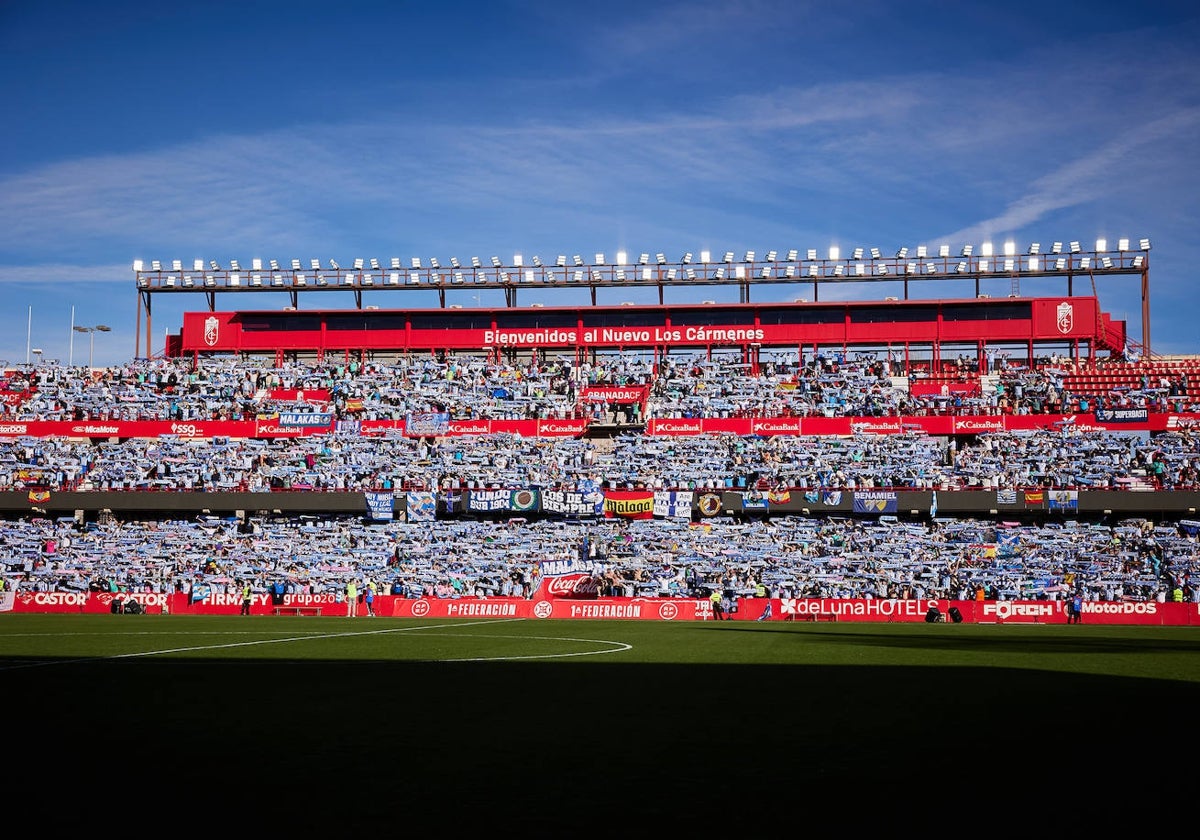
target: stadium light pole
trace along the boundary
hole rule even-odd
[[[111,327],[102,324],[93,326],[74,326],[73,329],[77,332],[89,334],[89,372],[93,367],[94,343],[94,336],[95,332],[107,332],[111,331]]]

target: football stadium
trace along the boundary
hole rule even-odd
[[[1139,283],[1149,312],[1149,241],[1059,244],[902,250],[708,255],[464,260],[267,261],[135,263],[140,345],[123,366],[14,365],[5,370],[0,444],[4,559],[0,609],[0,685],[9,708],[34,715],[7,735],[9,755],[52,770],[47,780],[21,786],[21,802],[62,826],[184,826],[218,819],[243,829],[313,833],[377,826],[484,836],[506,821],[532,836],[557,836],[588,811],[580,836],[687,825],[716,793],[732,831],[758,835],[781,818],[833,826],[841,809],[814,807],[862,796],[888,815],[945,801],[952,831],[967,810],[1044,801],[1050,810],[1148,770],[1197,698],[1197,567],[1200,359],[1158,356],[1105,309],[1094,281],[1105,274]],[[152,305],[163,295],[191,295],[198,303],[152,347]],[[839,295],[845,281],[901,280],[904,296]],[[523,306],[521,293],[534,285],[562,290],[563,306]],[[973,296],[908,297],[909,283],[979,289]],[[1167,773],[1144,796],[1182,796],[1187,774]],[[1023,296],[1027,276],[1061,282],[1060,295]],[[479,289],[503,290],[504,307],[471,306]],[[704,294],[733,286],[739,302],[717,305]],[[405,307],[421,291],[438,305]],[[1053,822],[1098,822],[1055,811]],[[632,304],[635,286],[659,302]]]

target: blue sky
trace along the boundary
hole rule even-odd
[[[685,252],[879,247],[886,254],[905,246],[995,242],[1150,238],[1151,346],[1156,353],[1200,353],[1195,294],[1200,247],[1200,16],[1186,3],[748,2],[315,2],[308,0],[175,3],[4,0],[0,4],[0,100],[0,359],[24,363],[32,346],[63,362],[113,364],[134,357],[137,308],[133,260],[335,260],[489,256],[664,252],[674,261]],[[1141,340],[1141,287],[1134,276],[1097,280],[1102,309],[1128,321],[1132,339]],[[152,349],[180,327],[184,309],[204,309],[203,296],[155,296]],[[913,285],[912,297],[973,296],[973,280]],[[412,293],[368,293],[365,302],[385,306],[436,306]],[[1025,295],[1064,293],[1064,281],[1025,281]],[[873,284],[821,296],[879,298],[889,291]],[[549,305],[582,302],[545,289],[520,298]],[[713,287],[670,292],[670,303],[714,297]],[[217,309],[250,308],[246,296],[218,295]],[[354,305],[324,294],[301,308]],[[260,295],[252,308],[285,307],[286,298]],[[111,325],[110,333],[73,334],[75,326]]]

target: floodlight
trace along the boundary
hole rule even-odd
[[[420,283],[420,277],[419,272],[415,271],[410,271],[408,274],[408,284],[415,285]]]
[[[168,274],[165,279],[165,286],[169,288],[174,287],[176,279],[175,275]]]
[[[937,273],[937,264],[929,261],[926,265],[926,274],[932,274]]]
[[[1090,256],[1081,257],[1080,266],[1083,269],[1090,269],[1091,265],[1091,260]]]
[[[877,247],[872,247],[870,250],[872,260],[877,260],[881,258],[881,250]]]
[[[775,262],[777,259],[777,252],[773,250],[767,252],[765,259],[769,262]]]
[[[583,282],[583,270],[574,270],[571,277],[572,282]]]
[[[616,280],[621,281],[626,281],[626,274],[624,269],[618,269],[616,273]]]
[[[1140,250],[1147,251],[1151,249],[1151,244],[1149,238],[1141,238],[1139,244]]]
[[[708,250],[702,250],[700,253],[699,261],[704,264],[707,264],[711,262],[711,252]]]
[[[863,258],[864,253],[864,249],[862,247],[858,247],[853,250],[852,255],[852,259],[859,260]]]
[[[621,265],[628,264],[627,255],[625,251],[622,250],[617,252],[616,257],[615,263]]]
[[[1095,250],[1099,252],[1108,250],[1107,245],[1107,240],[1103,238],[1096,239]]]
[[[858,276],[864,276],[866,272],[866,268],[864,263],[859,262],[855,264],[855,274]]]
[[[194,285],[194,281],[192,275],[188,274],[183,276],[183,283],[184,287],[188,288],[192,288]]]
[[[1040,243],[1034,242],[1029,246],[1028,254],[1033,255],[1037,255],[1040,250]]]
[[[594,269],[591,272],[591,280],[594,282],[600,282],[602,279],[601,273]]]
[[[888,267],[886,263],[882,263],[877,266],[877,274],[882,275],[887,275],[889,272]]]
[[[1135,268],[1141,268],[1144,263],[1144,257],[1142,254],[1138,254],[1133,258],[1132,265]]]
[[[918,245],[916,255],[918,259],[924,259],[928,257],[927,249],[927,245]]]
[[[251,274],[250,285],[256,287],[262,287],[262,280],[261,273],[256,272]]]
[[[236,271],[241,271],[240,266],[238,260],[235,259],[230,261],[231,270]]]
[[[377,258],[370,258],[370,266],[372,271],[381,271],[381,266]]]
[[[210,269],[213,271],[220,271],[221,269],[218,263],[214,260],[210,260],[209,263]]]
[[[566,267],[566,255],[557,255],[555,265],[558,267]]]
[[[452,275],[452,283],[457,284],[462,284],[464,281],[464,277],[462,271],[454,271]]]
[[[1027,262],[1026,270],[1031,271],[1038,271],[1040,268],[1040,259],[1036,256],[1030,256]]]
[[[215,286],[215,277],[211,274],[206,274],[204,281],[204,287],[211,287]]]
[[[1081,251],[1081,247],[1079,241],[1072,241],[1069,246],[1071,253],[1077,253]]]
[[[771,275],[771,271],[769,266],[765,265],[760,268],[760,279],[768,279]]]
[[[340,270],[340,266],[336,260],[330,258],[329,262],[330,266],[335,270]]]
[[[533,282],[535,278],[533,270],[526,269],[521,276],[522,278],[522,282],[528,283]]]
[[[949,257],[950,253],[950,249],[948,244],[944,244],[939,246],[939,250],[938,254],[940,258],[945,258]]]
[[[649,260],[649,253],[641,253],[639,258],[638,265],[644,265],[648,264]]]
[[[143,269],[143,265],[144,265],[142,260],[133,260],[133,270],[136,272],[141,272]]]
[[[675,280],[677,276],[677,268],[672,267],[667,270],[667,279],[671,280]]]
[[[909,249],[906,247],[901,247],[896,253],[896,257],[902,260],[907,258]]]
[[[655,259],[658,265],[664,265],[667,261],[664,253],[656,253]]]
[[[282,274],[278,273],[274,273],[272,277],[272,285],[277,287],[283,285],[283,279]],[[186,286],[191,284],[185,283]]]
[[[172,270],[177,271],[182,271],[182,264],[181,260],[173,260],[172,265]]]
[[[964,245],[959,256],[968,257],[972,256],[973,250],[973,245]]]
[[[302,269],[301,261],[296,258],[291,259],[291,269],[294,271],[298,271]]]
[[[542,267],[543,265],[542,261],[539,256],[535,255],[532,259],[532,263],[534,267]]]
[[[161,262],[158,260],[151,260],[151,271],[161,271],[162,269]]]
[[[790,249],[787,253],[786,259],[790,262],[795,262],[798,258],[798,249]],[[813,251],[811,259],[815,259],[815,251]]]
[[[806,260],[814,260],[818,259],[817,253],[817,249],[807,249],[806,254]]]
[[[1113,264],[1112,259],[1106,256],[1102,258],[1102,266],[1107,269],[1112,268]]]
[[[491,256],[491,263],[493,267],[501,267],[502,263],[498,256]]]
[[[261,258],[253,258],[251,268],[252,271],[262,271],[263,269],[262,262]]]
[[[748,263],[753,263],[755,260],[755,251],[746,251],[743,262]]]
[[[733,276],[736,278],[741,279],[745,278],[746,274],[744,265],[740,264],[734,267],[734,272]]]
[[[716,269],[713,275],[714,279],[722,280],[724,277],[725,270],[723,266]]]
[[[724,253],[723,262],[727,264],[731,264],[733,262],[734,256],[733,252],[729,251]]]
[[[295,285],[298,286],[303,287],[307,285],[306,277],[303,273],[299,273],[295,275]]]
[[[523,255],[519,254],[515,254],[513,257],[512,265],[516,267],[523,267]]]
[[[581,255],[577,254],[573,256],[573,263],[576,267],[583,266],[584,262]]]
[[[397,257],[390,257],[390,268],[393,270],[397,270],[402,268],[401,258]]]
[[[990,241],[988,242],[984,242],[981,247],[981,255],[985,257],[989,257],[993,255],[993,245]]]
[[[1122,252],[1129,250],[1129,246],[1130,240],[1127,238],[1120,238],[1118,241],[1118,250]]]
[[[1065,269],[1066,263],[1066,258],[1058,257],[1055,262],[1055,270],[1061,270]]]
[[[1015,259],[1006,257],[1004,261],[1004,270],[1007,272],[1013,272],[1015,265]]]
[[[451,257],[450,261],[453,269],[461,268],[461,265],[457,257]]]
[[[839,264],[834,267],[834,276],[842,276],[844,273],[845,264]]]
[[[372,276],[368,273],[362,273],[359,277],[361,284],[365,286],[373,286],[373,280]]]
[[[385,283],[388,285],[399,285],[400,279],[400,274],[396,271],[389,271],[385,279]]]
[[[685,264],[689,264],[692,262],[693,256],[692,252],[686,252],[681,259],[681,263]]]
[[[689,267],[685,270],[686,279],[692,280],[696,279],[696,274],[694,269]]]
[[[594,265],[602,265],[606,263],[605,258],[603,253],[598,252],[594,254]]]
[[[327,285],[327,280],[324,274],[318,274],[316,278],[316,284],[323,287]]]
[[[229,276],[229,286],[240,286],[240,272],[232,272]]]
[[[960,261],[957,265],[955,269],[957,273],[966,273],[968,265],[966,261]]]
[[[480,258],[476,256],[472,256],[471,261],[472,267],[477,268],[483,267]]]
[[[364,260],[361,258],[355,258],[353,262],[353,268],[355,271],[359,271],[363,270],[364,266]]]
[[[511,283],[511,278],[509,273],[503,271],[499,273],[499,278],[502,283],[507,284]]]
[[[640,280],[648,280],[652,279],[652,270],[648,267],[644,267],[641,269]]]
[[[321,270],[321,267],[319,259],[310,259],[310,268],[313,270]]]
[[[410,258],[410,267],[418,269],[422,267],[421,259],[418,257],[414,257]],[[493,257],[493,263],[494,265],[498,264],[497,258]]]
[[[784,274],[785,278],[794,278],[796,275],[796,266],[790,264],[785,267]],[[815,269],[815,265],[811,267]]]
[[[906,274],[916,274],[919,270],[917,261],[911,261],[907,263],[906,270]]]
[[[809,264],[808,274],[810,277],[814,277],[818,276],[818,272],[819,268],[815,262]]]
[[[828,253],[828,259],[832,260],[836,260],[840,259],[840,250],[839,246],[830,246]]]

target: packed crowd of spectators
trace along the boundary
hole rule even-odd
[[[602,583],[601,594],[632,597],[704,597],[714,588],[729,589],[737,596],[860,598],[1059,599],[1074,591],[1094,600],[1200,600],[1200,557],[1193,523],[1158,524],[1136,518],[1105,524],[1024,525],[968,519],[938,519],[909,524],[888,516],[875,520],[792,517],[744,522],[716,519],[698,526],[679,519],[581,522],[508,520],[362,523],[360,519],[272,516],[239,520],[203,517],[194,521],[98,522],[37,518],[0,523],[0,571],[10,589],[37,591],[190,592],[198,585],[235,595],[246,580],[261,594],[280,584],[288,594],[340,593],[351,579],[382,594],[442,598],[496,596],[529,597],[538,589],[543,562],[576,559]]]

